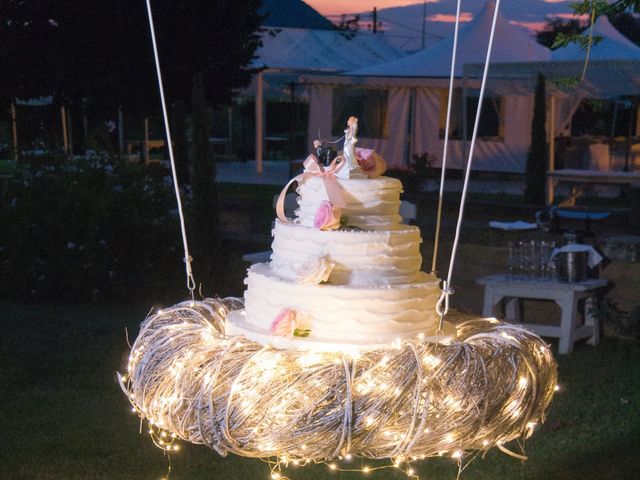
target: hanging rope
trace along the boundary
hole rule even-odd
[[[448,271],[447,278],[443,283],[443,292],[438,302],[436,309],[440,317],[439,331],[441,330],[444,322],[444,316],[448,313],[449,298],[454,292],[451,286],[451,282],[453,274],[457,250],[459,242],[468,186],[479,125],[489,67],[492,48],[499,9],[500,0],[495,0],[495,5],[484,67],[475,120],[469,152],[462,192],[455,234]]]
[[[444,195],[444,188],[447,159],[449,134],[450,130],[450,123],[454,84],[456,58],[460,18],[461,0],[457,0],[452,57],[449,84],[449,89],[445,130],[444,145],[441,169],[441,174],[436,224],[433,255],[432,262],[431,273],[436,274],[437,270],[437,260],[439,244],[439,239],[441,226],[442,210]]]
[[[189,253],[185,223],[176,169],[169,123],[160,65],[154,24],[150,0],[146,0],[146,4],[153,49],[155,64],[163,114],[164,123],[168,146],[172,175],[179,216],[183,244],[184,252],[185,271],[187,283],[187,287],[190,292],[192,300],[194,300],[195,281],[193,275],[191,263],[192,263],[192,258]]]

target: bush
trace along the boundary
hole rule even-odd
[[[47,301],[78,301],[146,298],[159,290],[166,292],[168,286],[176,286],[182,272],[182,256],[176,206],[170,179],[162,170],[124,162],[103,156],[92,156],[81,159],[37,159],[19,164],[15,174],[7,183],[0,207],[0,263],[3,273],[0,277],[0,287],[5,297],[16,300]]]

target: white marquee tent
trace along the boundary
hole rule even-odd
[[[256,97],[256,158],[258,171],[262,171],[262,163],[264,136],[264,97],[283,97],[284,85],[297,79],[300,74],[335,74],[362,67],[390,61],[402,57],[405,53],[386,42],[384,35],[358,32],[347,32],[335,30],[319,30],[296,28],[284,28],[268,27],[261,30],[262,45],[257,52],[257,56],[250,67],[263,69],[253,80],[252,84],[245,93]]]
[[[340,115],[347,116],[350,112],[340,112],[340,99],[345,89],[355,88],[387,91],[386,131],[383,138],[361,138],[361,144],[380,150],[392,167],[405,168],[412,155],[427,152],[435,155],[440,162],[443,146],[441,131],[446,103],[446,99],[453,41],[451,37],[415,54],[389,62],[348,72],[344,75],[327,77],[305,77],[311,85],[310,98],[310,135],[318,131],[329,132]],[[531,87],[515,96],[504,83],[491,81],[488,86],[489,102],[493,104],[493,110],[499,117],[499,125],[493,135],[481,138],[476,147],[475,169],[522,172],[529,144],[533,97]],[[524,30],[512,24],[500,14],[497,20],[496,33],[491,62],[544,62],[550,59],[551,53]],[[462,76],[463,64],[484,62],[495,2],[489,0],[483,10],[468,24],[461,28],[456,76]],[[478,81],[470,80],[464,85],[464,95],[458,95],[456,114],[459,127],[457,139],[449,143],[451,149],[449,167],[462,168],[465,145],[463,130],[466,125],[466,102],[461,99],[474,96]],[[459,79],[456,86],[463,87]]]
[[[640,59],[640,48],[615,29],[606,16],[600,16],[593,26],[593,35],[602,37],[601,41],[592,46],[589,55],[589,60],[636,60]],[[586,53],[578,44],[572,43],[566,47],[555,50],[552,54],[552,61],[584,61]]]

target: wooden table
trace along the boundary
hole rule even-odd
[[[556,280],[528,278],[524,276],[502,275],[495,275],[478,278],[475,282],[485,287],[483,312],[484,317],[491,317],[496,315],[496,309],[504,300],[505,306],[505,319],[513,323],[517,323],[533,331],[541,336],[559,338],[559,354],[566,354],[572,352],[574,342],[588,337],[589,345],[596,345],[599,341],[599,324],[598,319],[593,310],[598,289],[607,285],[608,281],[604,279],[590,279],[575,283],[562,283]],[[561,308],[561,319],[560,326],[534,324],[521,322],[520,314],[521,310],[520,299],[552,300]],[[584,321],[582,325],[578,325],[579,306],[582,306]]]
[[[605,171],[595,170],[563,169],[547,172],[547,186],[548,190],[547,201],[548,206],[554,203],[555,189],[558,183],[563,182],[575,184],[603,184],[626,185],[631,185],[635,186],[640,184],[640,172]]]

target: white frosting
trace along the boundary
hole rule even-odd
[[[270,344],[276,348],[283,349],[309,350],[331,352],[359,352],[384,348],[388,348],[389,341],[374,343],[371,338],[363,339],[359,341],[350,341],[347,345],[344,341],[336,342],[328,341],[321,338],[309,337],[285,337],[272,335],[267,331],[248,324],[245,310],[231,311],[227,317],[226,330],[226,335],[242,335],[251,340],[264,344]],[[449,343],[456,337],[456,327],[448,322],[444,322],[442,330],[431,334],[419,337],[424,341],[432,342]]]
[[[382,231],[365,231],[351,230],[323,231],[310,227],[277,221],[273,231],[274,239],[272,245],[271,268],[276,275],[286,280],[295,281],[299,276],[300,267],[312,260],[326,255],[335,265],[327,281],[332,284],[345,285],[384,285],[410,283],[419,278],[422,259],[419,249],[421,239],[418,227],[398,224],[395,229]]]
[[[283,308],[292,308],[309,317],[309,325],[302,325],[298,328],[309,328],[313,338],[345,343],[369,341],[373,343],[388,343],[400,338],[412,337],[420,333],[433,334],[437,328],[438,318],[434,306],[440,296],[439,281],[433,276],[421,273],[415,282],[384,287],[333,285],[309,285],[281,279],[267,264],[256,264],[249,269],[245,297],[246,322],[257,329],[267,331],[272,321]]]
[[[400,223],[402,219],[399,214],[400,200],[402,185],[399,180],[387,177],[380,177],[375,179],[337,179],[346,205],[342,210],[342,215],[348,225],[352,225],[368,230],[382,230],[392,228]],[[306,226],[313,227],[316,212],[321,202],[328,199],[323,179],[319,177],[311,177],[299,185],[297,190],[300,196],[298,200],[299,206],[297,213],[300,224]]]

